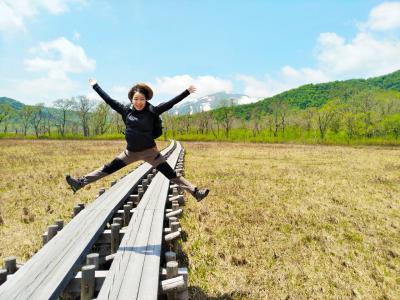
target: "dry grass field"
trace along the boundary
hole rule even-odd
[[[88,203],[93,201],[100,188],[109,186],[112,181],[121,177],[135,167],[135,163],[87,187],[74,195],[66,183],[64,175],[68,173],[74,176],[83,175],[108,162],[125,149],[125,141],[78,141],[0,140],[0,243],[0,259],[12,255],[17,256],[17,262],[23,262],[33,255],[41,246],[41,235],[46,230],[48,225],[53,224],[55,220],[61,218],[66,223],[70,220],[73,207],[78,203]],[[169,143],[162,143],[158,146],[162,148]]]
[[[400,299],[400,148],[315,146],[224,143],[183,143],[186,150],[185,163],[186,177],[201,186],[208,186],[211,190],[209,197],[199,204],[189,198],[181,224],[187,235],[182,244],[190,272],[190,290],[192,299]],[[74,196],[65,184],[63,175],[68,172],[74,175],[83,174],[110,160],[124,148],[124,141],[30,141],[0,140],[0,224],[0,259],[15,254],[20,262],[26,261],[41,246],[41,233],[57,218],[69,219],[74,205],[79,202],[87,203],[93,200],[99,188],[127,173],[129,167],[98,182]]]

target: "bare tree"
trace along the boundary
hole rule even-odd
[[[229,137],[229,133],[232,127],[234,116],[232,109],[227,107],[221,107],[213,114],[215,114],[215,118],[217,122],[218,123],[216,124],[221,123],[224,129],[225,135],[227,137]],[[219,132],[219,127],[218,130]]]
[[[4,133],[7,133],[8,125],[8,121],[15,115],[15,111],[12,107],[8,105],[3,103],[4,104],[0,104],[0,123],[3,123],[4,125]]]
[[[74,104],[72,99],[58,99],[53,102],[54,107],[55,107],[59,110],[57,115],[56,118],[56,125],[59,129],[61,136],[65,136],[65,132],[67,119],[68,113],[72,109]]]
[[[45,112],[44,110],[43,121],[43,132],[47,132],[48,136],[52,135],[51,134],[51,128],[53,124],[54,126],[54,117],[52,113],[48,110],[46,110]]]
[[[181,132],[185,131],[186,133],[187,134],[188,134],[190,129],[191,119],[192,119],[190,115],[185,115],[180,117],[180,122]]]
[[[39,137],[39,131],[40,127],[43,117],[44,111],[43,113],[44,108],[44,104],[42,103],[40,103],[33,106],[32,105],[32,109],[31,122],[33,126],[35,131],[36,137]]]
[[[220,124],[218,120],[217,121],[217,117],[216,114],[211,114],[212,118],[211,120],[210,129],[212,133],[215,138],[218,138],[219,134],[219,128]],[[214,128],[214,124],[217,128],[216,132],[214,129]]]
[[[311,108],[307,108],[305,112],[305,116],[306,131],[309,132],[311,131],[312,127],[312,122],[316,113],[316,109],[313,107],[309,107]]]
[[[197,120],[196,125],[197,123],[197,133],[206,134],[208,133],[210,118],[210,113],[206,112],[202,112],[197,116]]]
[[[204,112],[203,115],[203,123],[205,130],[205,134],[207,135],[212,125],[212,116],[210,111],[206,112]]]
[[[326,133],[328,127],[333,119],[337,113],[337,106],[336,101],[331,101],[326,104],[318,110],[317,111],[316,116],[317,114],[317,121],[321,140],[324,140]]]
[[[79,133],[80,122],[74,122],[76,121],[72,122],[71,123],[71,133],[74,135],[78,135]]]
[[[376,107],[378,103],[376,93],[368,91],[364,91],[366,92],[361,92],[351,99],[351,103],[354,107],[356,112],[360,112],[363,114],[364,128],[365,135],[370,138],[373,134],[374,128],[374,120],[376,113]]]
[[[109,119],[110,112],[110,108],[108,104],[104,103],[100,103],[96,108],[96,109],[93,114],[94,128],[94,130],[96,135],[103,134],[107,131],[110,126]]]
[[[121,116],[120,114],[112,110],[111,110],[109,114],[110,122],[110,126],[109,126],[111,131],[114,132],[120,133],[124,133],[125,126]]]
[[[88,137],[90,132],[89,131],[90,112],[91,112],[94,106],[93,102],[88,99],[87,97],[83,96],[73,97],[74,105],[73,104],[75,110],[76,109],[78,113],[80,119],[84,137]]]
[[[281,102],[277,101],[275,101],[271,103],[269,108],[271,112],[272,117],[273,133],[273,134],[275,138],[278,134],[278,131],[281,125]]]
[[[261,129],[262,118],[263,116],[261,109],[258,107],[254,107],[251,113],[250,119],[252,126],[251,125],[252,129],[253,137],[257,136],[259,133]]]
[[[273,133],[274,129],[274,123],[273,116],[271,114],[267,114],[263,119],[264,119],[263,121],[265,125],[265,128],[268,128],[268,130],[271,136],[271,133]]]
[[[287,117],[289,109],[289,108],[286,102],[281,102],[280,105],[280,109],[281,127],[283,136],[285,134],[285,130],[287,125]]]
[[[21,111],[21,119],[23,126],[24,134],[26,137],[28,127],[29,127],[30,122],[33,111],[33,110],[32,106],[24,106]]]
[[[172,138],[175,139],[176,131],[176,129],[177,117],[173,116],[173,115],[168,113],[164,113],[163,115],[162,113],[162,119],[164,128],[163,131],[165,141],[167,138],[167,132],[171,130]]]

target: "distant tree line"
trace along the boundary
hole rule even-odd
[[[0,104],[0,124],[3,128],[3,133],[13,133],[25,136],[33,133],[36,137],[53,136],[65,137],[66,135],[73,136],[81,135],[85,137],[100,135],[107,133],[122,132],[123,128],[123,123],[119,115],[112,111],[108,105],[102,102],[100,103],[89,99],[83,96],[79,96],[68,99],[59,99],[53,102],[53,108],[45,107],[43,103],[32,105],[25,105],[19,110],[14,109],[10,106],[6,104]]]
[[[266,105],[265,100],[262,106],[255,106],[249,111],[243,112],[241,107],[223,107],[212,111],[200,113],[192,116],[168,116],[164,118],[169,135],[176,138],[190,139],[204,135],[224,140],[255,140],[259,141],[303,139],[307,137],[325,141],[328,135],[342,141],[349,141],[357,139],[371,139],[375,138],[398,139],[400,135],[400,92],[376,90],[377,91],[361,91],[347,98],[331,98],[319,107],[308,107],[303,109],[296,106],[291,106],[289,101],[281,99],[273,99]]]
[[[354,140],[379,138],[397,140],[400,136],[400,92],[394,91],[370,90],[357,92],[347,97],[335,97],[326,101],[319,106],[310,106],[302,108],[285,99],[277,97],[268,102],[263,101],[262,105],[253,105],[250,110],[245,106],[225,106],[215,110],[203,112],[198,114],[177,116],[166,113],[162,115],[164,130],[164,138],[174,138],[184,140],[209,140],[264,141],[317,140],[324,142],[327,138],[340,142],[348,142]],[[66,99],[61,99],[54,101],[53,108],[47,108],[41,103],[31,106],[27,105],[18,111],[5,104],[0,105],[0,125],[5,133],[13,133],[24,136],[31,134],[37,137],[52,137],[81,136],[85,137],[102,136],[109,136],[122,137],[124,125],[120,115],[116,113],[104,102],[95,102],[83,96]]]

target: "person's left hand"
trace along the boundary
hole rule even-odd
[[[94,78],[90,78],[88,82],[89,82],[89,85],[94,86],[97,82],[98,81]]]
[[[196,88],[192,85],[190,85],[187,89],[191,94],[195,92],[196,92]]]

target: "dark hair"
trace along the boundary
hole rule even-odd
[[[139,93],[143,94],[146,99],[146,100],[150,100],[153,96],[153,92],[151,88],[147,85],[144,83],[137,83],[132,87],[128,93],[128,97],[131,101],[135,92],[139,92]]]
[[[148,91],[146,89],[139,87],[135,87],[137,88],[133,89],[132,97],[131,101],[133,99],[133,95],[137,92],[141,93],[142,94],[143,94],[147,101],[149,94],[148,96]]]

